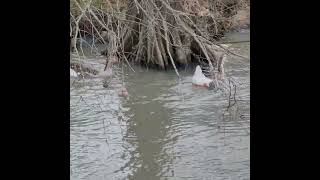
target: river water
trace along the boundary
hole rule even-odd
[[[225,110],[228,105],[228,96],[229,95],[192,86],[191,80],[194,69],[179,70],[183,79],[179,82],[174,71],[163,72],[134,66],[135,73],[124,65],[120,64],[114,67],[117,76],[112,79],[109,89],[103,88],[99,79],[92,79],[76,81],[72,81],[70,89],[70,167],[71,173],[69,177],[73,180],[85,179],[90,180],[114,180],[130,179],[134,180],[181,179],[210,179],[218,180],[222,179],[239,180],[250,179],[250,61],[229,55],[226,65],[226,77],[231,77],[238,83],[236,97],[238,103],[225,114]],[[234,52],[250,57],[250,42],[232,44],[231,48]],[[249,32],[243,33],[228,33],[223,41],[250,40]],[[124,82],[130,95],[129,100],[118,96],[118,91]],[[103,57],[95,57],[87,59],[98,68],[102,69]]]

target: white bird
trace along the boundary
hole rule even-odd
[[[206,87],[208,88],[212,86],[213,84],[213,80],[208,78],[203,74],[201,69],[199,65],[197,65],[195,72],[192,79],[192,84],[197,86]]]
[[[78,77],[77,73],[72,69],[70,67],[70,77]]]

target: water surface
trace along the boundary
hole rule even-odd
[[[193,70],[180,71],[183,78],[179,83],[175,71],[163,72],[135,67],[135,73],[125,66],[117,65],[115,69],[118,75],[112,81],[108,89],[103,88],[99,79],[82,80],[78,82],[72,82],[70,90],[70,130],[71,138],[70,142],[71,170],[70,178],[74,180],[79,179],[98,180],[103,179],[132,179],[136,180],[179,179],[228,179],[233,180],[250,179],[250,92],[249,60],[242,59],[235,57],[228,57],[226,64],[226,77],[232,77],[238,82],[236,95],[238,106],[230,110],[227,115],[223,116],[225,110],[228,105],[227,94],[194,87],[191,84]],[[230,47],[239,54],[250,56],[250,43],[237,43]],[[131,96],[128,100],[118,97],[118,91],[124,82]],[[226,40],[235,40],[239,38],[249,37],[248,33],[228,34]],[[102,56],[90,59],[95,67],[102,69],[103,65],[98,62],[103,62]]]

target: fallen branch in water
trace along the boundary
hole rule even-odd
[[[247,40],[243,41],[233,41],[221,42],[217,42],[217,44],[230,44],[239,43],[243,43],[250,42],[250,40]]]

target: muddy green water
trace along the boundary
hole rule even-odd
[[[126,67],[120,65],[114,66],[117,76],[112,81],[110,87],[106,89],[102,87],[100,79],[81,80],[71,84],[70,93],[70,160],[71,180],[81,179],[94,180],[113,180],[132,179],[136,180],[179,179],[212,179],[216,180],[225,179],[235,180],[250,179],[250,115],[250,61],[230,56],[226,64],[226,76],[234,78],[238,83],[237,92],[238,106],[227,115],[223,119],[222,115],[228,103],[227,96],[219,92],[210,91],[192,86],[191,81],[193,70],[181,70],[182,82],[178,81],[174,71],[162,72],[135,67],[135,73]],[[237,53],[248,56],[250,52],[250,43],[238,43],[231,46]],[[124,81],[131,97],[127,100],[118,96],[118,91],[122,84],[122,70],[124,74]],[[224,40],[250,39],[248,33],[230,33]],[[102,69],[102,56],[89,59],[97,68]]]

